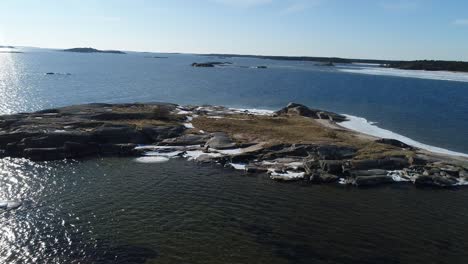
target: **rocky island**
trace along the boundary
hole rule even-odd
[[[338,184],[358,186],[373,186],[382,184],[413,183],[418,186],[454,187],[468,184],[468,158],[438,154],[410,146],[396,140],[371,137],[342,127],[340,123],[348,121],[345,116],[292,103],[278,111],[241,110],[217,106],[184,106],[166,103],[102,104],[97,103],[44,110],[32,113],[21,113],[0,116],[0,157],[18,157],[41,161],[111,156],[134,157],[136,162],[164,162],[172,158],[184,158],[198,162],[218,164],[250,173],[266,173],[272,180],[285,181],[300,181],[313,184]]]
[[[100,50],[92,48],[74,48],[70,49],[66,49],[61,51],[67,52],[84,53],[102,53],[119,54],[126,54],[125,52],[114,50]]]

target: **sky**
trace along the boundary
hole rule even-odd
[[[0,0],[0,45],[12,45],[57,48],[88,47],[124,50],[162,52],[251,54],[260,55],[317,56],[406,60],[419,59],[468,60],[468,1],[464,0],[165,0]]]

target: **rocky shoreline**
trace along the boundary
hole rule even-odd
[[[278,111],[241,110],[217,106],[183,106],[165,103],[129,104],[86,104],[28,113],[0,116],[0,157],[20,157],[38,161],[42,161],[110,156],[135,157],[137,162],[163,162],[173,158],[184,158],[202,163],[214,163],[251,173],[267,173],[271,179],[281,181],[301,181],[317,184],[343,184],[357,186],[372,186],[405,182],[421,186],[450,187],[468,185],[468,158],[437,154],[412,147],[396,140],[376,138],[343,128],[339,124],[346,121],[346,117],[335,113],[314,109],[298,104],[291,104]]]

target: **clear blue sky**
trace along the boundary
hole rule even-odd
[[[468,60],[468,0],[267,0],[58,0],[0,0],[0,45],[19,45],[56,48],[85,47],[89,46],[104,49],[198,53],[226,53],[280,55],[333,56],[342,57],[389,59],[429,59]]]

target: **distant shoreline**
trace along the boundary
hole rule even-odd
[[[323,62],[326,63],[342,63],[347,64],[356,63],[377,64],[385,68],[392,68],[408,70],[444,71],[461,72],[468,72],[468,62],[460,61],[427,60],[415,60],[411,61],[393,60],[360,59],[354,59],[334,57],[320,57],[298,56],[276,56],[254,55],[224,54],[198,54],[204,56],[227,58],[246,58],[269,59],[274,60],[297,61]]]

